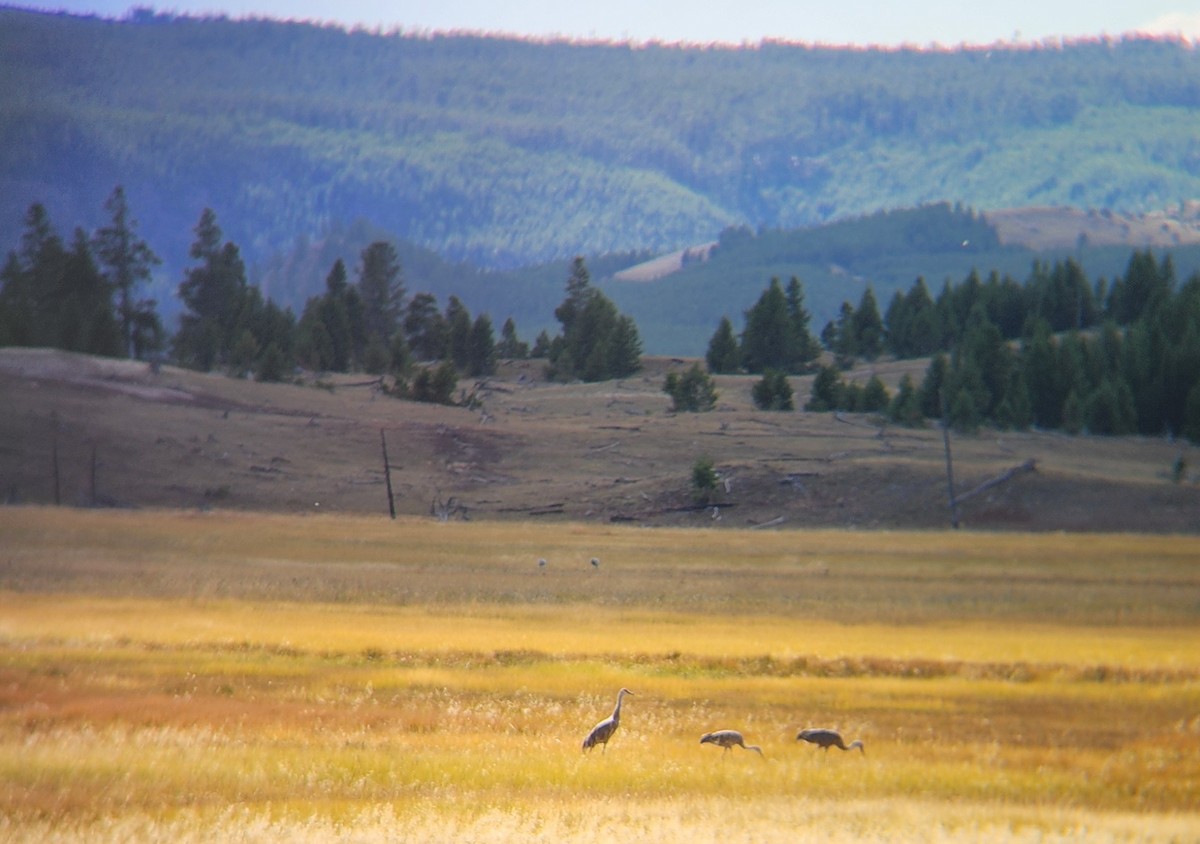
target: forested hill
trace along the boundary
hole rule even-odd
[[[981,209],[1048,203],[1138,212],[1200,195],[1200,52],[1184,43],[1138,40],[946,51],[838,49],[777,43],[731,48],[534,42],[464,35],[377,34],[297,23],[181,18],[141,11],[120,22],[0,8],[0,244],[16,244],[29,203],[41,201],[62,228],[98,225],[107,195],[121,183],[146,238],[170,266],[181,266],[202,208],[209,207],[252,266],[356,218],[457,260],[493,267],[624,250],[666,250],[714,239],[728,225],[791,227],[943,199]]]

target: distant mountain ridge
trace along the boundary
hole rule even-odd
[[[1037,47],[1001,47],[940,51],[843,49],[767,42],[742,48],[520,41],[471,35],[382,35],[300,23],[177,17],[140,10],[121,21],[0,9],[0,248],[16,248],[29,204],[42,201],[64,238],[77,225],[93,230],[104,223],[103,202],[117,183],[123,185],[141,234],[164,260],[154,292],[164,301],[178,282],[200,213],[208,206],[269,296],[295,306],[320,288],[334,248],[357,243],[353,232],[400,242],[410,288],[460,292],[471,310],[515,316],[525,335],[547,324],[573,255],[586,255],[598,280],[644,261],[723,238],[726,231],[787,232],[945,202],[993,214],[1003,242],[1008,208],[1070,206],[1097,220],[1129,219],[1200,198],[1200,51],[1185,42],[1131,38]],[[909,284],[916,274],[957,274],[967,257],[992,261],[991,253],[923,260],[919,242],[902,260],[872,264],[860,255],[837,261],[757,263],[697,262],[650,286],[608,281],[616,300],[680,322],[646,332],[648,350],[689,351],[716,308],[736,317],[772,272],[800,274],[811,289],[816,318],[866,283]],[[691,300],[722,290],[724,300],[681,310],[667,301],[683,283]],[[1019,268],[1037,251],[1004,253]],[[337,252],[353,270],[358,252]]]
[[[497,268],[613,251],[668,251],[714,239],[727,225],[788,228],[945,199],[982,210],[1049,204],[1140,213],[1200,196],[1200,51],[1184,42],[1139,39],[952,51],[857,50],[770,43],[741,48],[534,42],[466,35],[380,35],[298,23],[185,18],[140,11],[121,22],[0,8],[0,57],[7,82],[0,92],[0,240],[12,244],[27,204],[41,200],[64,229],[98,220],[106,194],[121,182],[150,240],[173,267],[184,262],[192,227],[207,205],[252,264],[357,218],[454,259]]]

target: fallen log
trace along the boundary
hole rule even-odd
[[[955,497],[954,501],[956,505],[1023,474],[1036,471],[1036,460],[1031,458],[1019,465],[1009,469],[999,475],[985,481],[974,488]]]
[[[785,522],[786,521],[786,517],[781,516],[765,522],[759,523],[750,523],[750,529],[757,529],[776,526]]]

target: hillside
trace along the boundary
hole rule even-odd
[[[385,431],[398,512],[428,516],[434,504],[461,506],[451,518],[608,522],[654,525],[885,528],[943,528],[948,522],[944,452],[938,430],[882,427],[866,416],[753,411],[748,376],[718,376],[719,407],[714,413],[671,415],[661,387],[664,372],[685,362],[653,358],[640,378],[596,384],[552,384],[541,381],[537,362],[514,364],[479,388],[483,411],[395,402],[354,377],[320,386],[267,385],[180,370],[31,349],[0,349],[0,391],[6,398],[6,413],[0,416],[0,473],[9,502],[47,503],[54,501],[54,456],[57,451],[59,500],[68,505],[237,509],[280,512],[386,513],[380,430]],[[1200,458],[1192,447],[1163,439],[1070,437],[1046,433],[986,432],[952,441],[962,524],[979,529],[1196,532],[1200,498]],[[691,466],[701,455],[710,457],[728,484],[716,509],[695,507],[690,487]],[[881,363],[874,368],[893,388],[903,373],[923,369],[923,362]],[[1037,468],[975,494],[973,489],[1029,461]],[[1180,456],[1189,464],[1181,483],[1172,482],[1171,469]],[[808,379],[794,378],[797,395],[808,395]]]
[[[851,50],[770,42],[742,48],[531,42],[462,35],[388,35],[266,20],[189,19],[138,11],[122,21],[40,14],[0,8],[0,50],[6,82],[0,96],[0,244],[15,244],[29,203],[41,200],[62,228],[98,225],[107,193],[122,183],[147,239],[163,258],[168,289],[185,263],[192,228],[206,205],[259,271],[303,238],[317,239],[358,219],[454,260],[496,269],[612,252],[663,253],[710,241],[729,226],[785,229],[944,200],[983,210],[1038,205],[1141,213],[1200,196],[1195,131],[1200,100],[1200,54],[1187,44],[1134,39],[1047,46],[952,50]]]

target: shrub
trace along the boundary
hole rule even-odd
[[[715,406],[718,397],[713,379],[696,363],[681,376],[674,372],[668,373],[662,390],[672,397],[672,412],[699,412],[712,410]]]
[[[752,396],[755,406],[764,410],[776,410],[781,411],[794,409],[793,398],[793,391],[787,379],[786,374],[778,370],[769,369],[764,372],[762,379],[755,383],[752,389]]]

